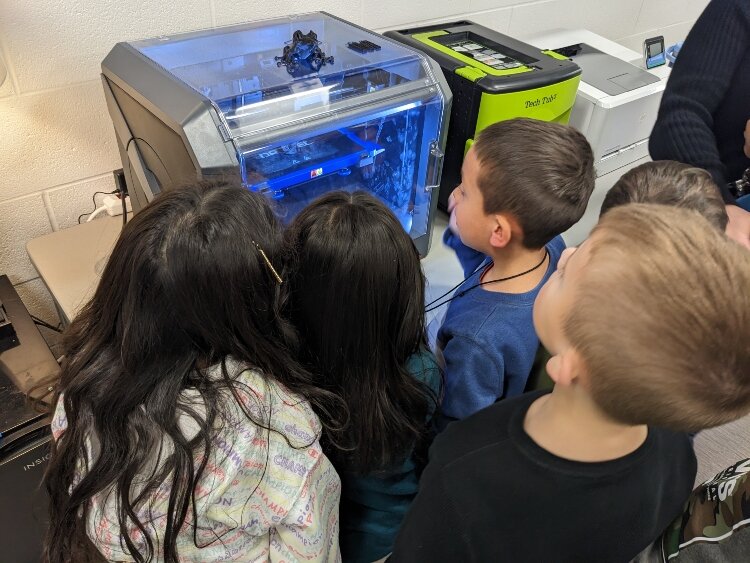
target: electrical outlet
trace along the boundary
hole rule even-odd
[[[115,216],[122,215],[123,208],[122,207],[122,200],[115,195],[106,195],[103,200],[103,204],[106,209],[106,213],[110,216]],[[132,212],[131,202],[130,198],[126,196],[125,198],[126,206],[128,213]]]

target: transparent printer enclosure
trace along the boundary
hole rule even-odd
[[[208,102],[216,112],[218,133],[215,139],[200,138],[193,141],[230,144],[236,156],[236,167],[245,187],[271,197],[281,218],[288,221],[313,200],[332,190],[365,190],[379,197],[395,214],[414,239],[428,234],[434,207],[431,189],[439,184],[444,118],[451,96],[425,57],[403,46],[322,12],[128,43],[136,54]],[[293,41],[296,30],[305,36],[305,41]],[[291,56],[283,57],[286,46]]]

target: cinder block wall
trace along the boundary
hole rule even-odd
[[[548,0],[528,3],[517,0],[273,0],[25,0],[5,3],[0,13],[0,53],[8,69],[8,78],[0,90],[0,274],[7,273],[31,312],[53,323],[59,322],[50,298],[26,254],[25,245],[29,239],[76,224],[79,214],[92,211],[92,195],[97,191],[111,191],[114,187],[111,171],[121,166],[99,79],[100,62],[115,42],[321,9],[377,31],[449,18],[466,18],[520,38],[553,28],[587,28],[640,52],[643,38],[663,34],[668,44],[683,39],[708,0]]]

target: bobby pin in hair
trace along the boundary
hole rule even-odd
[[[268,258],[266,254],[263,250],[258,244],[258,243],[253,240],[252,242],[257,249],[261,255],[279,284],[283,283],[282,279],[273,266]]]

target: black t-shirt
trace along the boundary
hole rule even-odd
[[[533,442],[522,427],[527,408],[544,392],[536,392],[500,402],[463,421],[452,424],[437,438],[430,451],[430,462],[422,477],[419,492],[402,526],[390,562],[497,562],[618,562],[629,561],[660,535],[682,508],[691,491],[696,472],[696,460],[688,436],[650,427],[646,441],[633,453],[613,461],[589,463],[570,461],[551,454]]]

